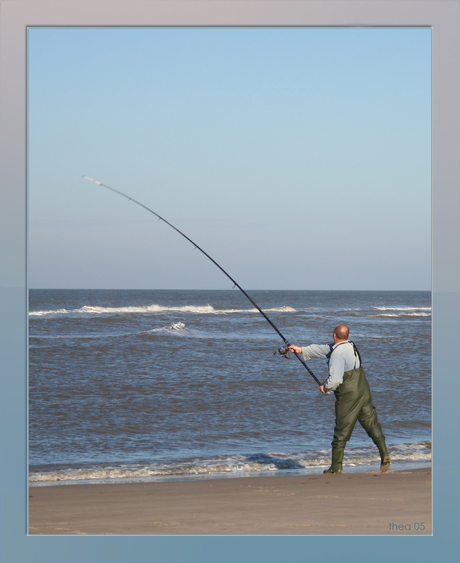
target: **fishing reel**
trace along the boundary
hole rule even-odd
[[[283,357],[287,359],[290,359],[289,351],[288,346],[281,346],[278,350],[274,352],[274,356],[275,355],[278,353]]]

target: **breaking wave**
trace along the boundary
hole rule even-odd
[[[406,311],[431,311],[431,307],[383,307],[371,306],[372,309],[383,310]]]
[[[29,312],[29,316],[40,316],[38,317],[53,315],[59,315],[68,314],[72,311],[70,311],[66,309],[60,309],[56,310],[35,311],[33,311]]]
[[[104,482],[118,480],[125,481],[145,481],[171,477],[182,477],[184,480],[195,476],[234,476],[271,471],[288,471],[321,469],[330,466],[330,449],[295,453],[282,453],[276,452],[240,455],[218,456],[207,458],[197,458],[171,462],[144,464],[95,465],[83,468],[71,468],[30,472],[29,483],[53,484],[60,482]],[[431,442],[426,441],[408,444],[395,444],[388,447],[394,468],[401,469],[408,465],[431,463]],[[354,447],[349,449],[344,458],[344,467],[363,467],[379,465],[380,459],[375,449]]]
[[[402,313],[398,314],[394,313],[385,313],[373,315],[371,316],[375,317],[391,317],[395,318],[406,317],[431,317],[431,313],[418,313],[415,312],[411,313]]]
[[[260,313],[256,308],[248,309],[219,308],[208,304],[199,306],[195,305],[187,305],[175,307],[171,307],[154,304],[145,306],[117,307],[84,306],[77,309],[64,309],[37,311],[30,311],[28,316],[37,317],[63,315],[80,315],[78,314],[91,315],[122,314],[149,314],[174,312],[198,314],[207,314],[222,315],[244,313]],[[282,306],[263,310],[266,312],[296,312],[296,310],[288,306]]]

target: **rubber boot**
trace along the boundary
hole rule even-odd
[[[385,440],[383,436],[375,441],[375,443],[378,448],[380,455],[381,459],[380,472],[387,472],[390,468],[390,457],[387,450]]]
[[[342,463],[344,452],[344,448],[334,447],[332,450],[332,463],[329,469],[323,471],[324,474],[338,474],[342,473]]]

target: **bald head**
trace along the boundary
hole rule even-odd
[[[343,324],[338,324],[335,328],[334,330],[334,334],[337,338],[339,340],[347,340],[349,335],[349,330],[347,326]]]

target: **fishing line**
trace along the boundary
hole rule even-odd
[[[232,282],[246,297],[251,303],[262,315],[282,339],[284,343],[284,347],[282,347],[277,351],[284,357],[289,358],[288,349],[290,345],[289,341],[284,336],[264,312],[237,282],[208,254],[192,240],[173,225],[154,211],[135,199],[118,190],[90,177],[83,175],[84,178],[96,184],[106,188],[120,195],[137,204],[156,216],[157,218],[165,223],[172,228],[192,244],[197,249],[200,251],[220,269]],[[318,384],[318,385],[322,385],[304,361],[295,351],[294,354]]]

